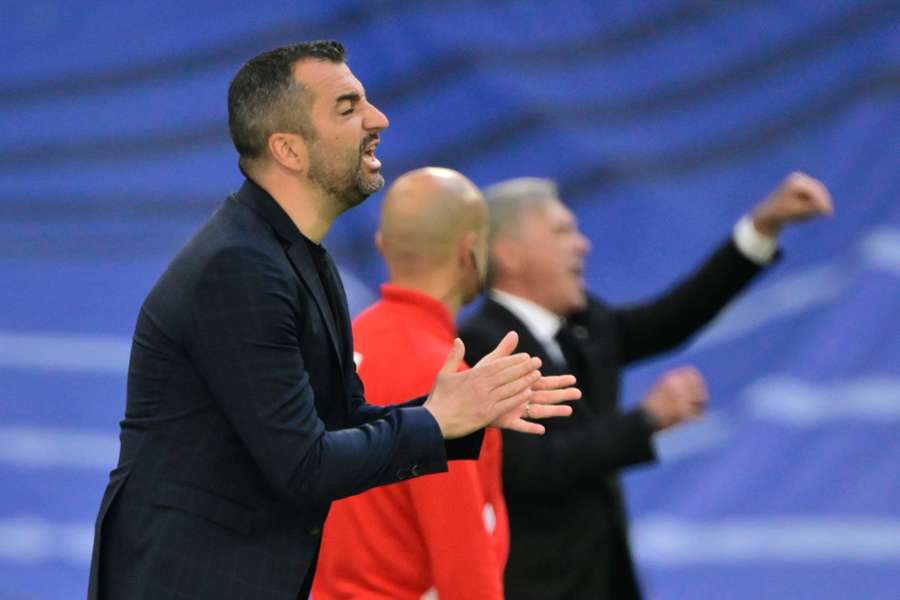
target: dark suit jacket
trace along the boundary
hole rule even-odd
[[[634,361],[675,348],[715,316],[760,270],[729,241],[721,246],[697,271],[653,302],[615,309],[592,297],[586,310],[568,319],[576,338],[577,364],[565,368],[577,376],[584,397],[575,403],[572,418],[547,421],[547,435],[540,437],[504,432],[503,478],[510,520],[511,548],[506,573],[506,592],[509,599],[604,598],[619,600],[641,597],[627,542],[626,519],[617,474],[618,469],[654,460],[650,423],[640,411],[622,413],[617,407],[620,368]],[[492,349],[507,331],[515,330],[521,335],[518,349],[542,358],[546,374],[563,372],[564,367],[556,365],[523,322],[498,303],[488,298],[481,309],[461,327],[460,334],[466,345],[466,360],[472,364]]]
[[[294,600],[307,595],[320,542],[320,531],[332,500],[407,478],[446,470],[448,457],[476,458],[481,440],[478,434],[445,445],[436,422],[416,400],[401,407],[376,407],[365,404],[352,357],[351,331],[344,292],[337,271],[324,249],[306,240],[278,204],[262,189],[248,180],[237,194],[231,196],[175,258],[146,299],[138,317],[130,360],[126,414],[122,422],[119,465],[112,473],[97,520],[89,593],[90,600],[240,599],[255,598]]]

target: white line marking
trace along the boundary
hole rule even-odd
[[[900,377],[867,377],[818,384],[787,376],[774,376],[761,379],[749,386],[744,393],[746,400],[746,413],[751,418],[772,420],[799,427],[813,427],[832,421],[843,423],[849,420],[862,420],[883,423],[895,423],[900,420]]]
[[[744,295],[721,314],[692,345],[691,349],[702,349],[738,337],[765,325],[771,321],[803,312],[830,301],[842,293],[864,269],[875,269],[885,271],[891,275],[900,275],[900,228],[882,227],[868,231],[859,241],[855,250],[856,257],[860,261],[843,263],[833,262],[816,266],[788,275],[780,280]]]
[[[835,298],[846,289],[852,278],[831,265],[821,265],[792,275],[746,295],[727,308],[693,344],[691,349],[704,349],[710,346],[739,337],[763,326],[771,321],[807,311]]]
[[[667,463],[683,459],[706,451],[724,444],[734,435],[734,428],[723,415],[715,413],[708,413],[699,419],[659,433],[654,436],[654,444],[661,461]]]
[[[65,524],[53,523],[44,519],[32,516],[23,516],[0,520],[0,561],[31,564],[58,561],[83,565],[90,563],[94,532],[93,524],[88,523],[71,523]]]
[[[730,519],[713,522],[696,522],[663,516],[640,519],[631,530],[637,556],[644,562],[670,566],[709,564],[762,562],[773,563],[824,563],[834,561],[857,563],[869,563],[900,562],[900,519],[856,518],[843,517]]]
[[[0,426],[0,462],[27,468],[68,467],[109,470],[114,467],[118,456],[119,444],[117,436],[113,434],[68,430],[39,428],[28,426]]]
[[[81,335],[70,335],[58,333],[17,332],[0,332],[0,367],[10,367],[43,370],[123,373],[127,371],[131,345],[130,338],[119,336]]]
[[[0,368],[17,368],[21,369],[126,374],[128,366],[131,346],[131,337],[108,335],[86,335],[55,332],[28,332],[0,331]],[[356,314],[376,299],[370,287],[365,284],[353,273],[345,269],[339,269],[347,292],[352,314]]]
[[[864,259],[869,265],[886,270],[896,275],[900,275],[900,229],[884,227],[873,230],[860,242],[860,252]]]

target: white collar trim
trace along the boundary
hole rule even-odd
[[[555,337],[563,323],[563,319],[554,313],[532,301],[497,289],[491,289],[489,293],[490,297],[508,310],[526,325],[533,336],[543,344],[555,344]]]

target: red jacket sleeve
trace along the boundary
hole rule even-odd
[[[503,565],[499,563],[491,533],[487,530],[485,520],[485,500],[475,461],[452,463],[448,472],[438,477],[426,477],[408,482],[418,525],[424,538],[438,596],[442,600],[449,600],[478,598],[486,600],[503,599]]]

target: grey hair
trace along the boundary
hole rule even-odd
[[[544,178],[530,177],[520,177],[499,182],[489,186],[483,190],[489,210],[490,218],[490,234],[492,238],[497,234],[510,232],[518,225],[519,219],[523,211],[553,201],[559,201],[558,185],[552,180]]]
[[[489,186],[483,190],[489,211],[490,229],[489,238],[492,242],[498,234],[515,234],[521,216],[524,212],[559,200],[558,186],[552,179],[529,177],[522,177],[502,181]],[[493,257],[493,246],[488,266],[487,281],[489,286],[497,279],[497,265]]]

